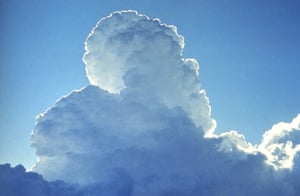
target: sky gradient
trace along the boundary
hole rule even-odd
[[[212,108],[212,116],[217,122],[217,133],[234,129],[244,134],[249,141],[255,144],[260,142],[263,132],[271,128],[273,124],[282,121],[290,121],[300,110],[300,84],[298,80],[300,69],[300,61],[299,56],[300,46],[299,1],[233,1],[229,3],[221,0],[211,1],[132,1],[32,1],[0,1],[1,15],[1,66],[0,132],[1,140],[0,145],[1,163],[9,162],[13,164],[23,163],[28,168],[35,162],[34,152],[30,147],[30,133],[34,126],[35,116],[42,112],[55,103],[57,99],[75,89],[79,89],[88,85],[82,61],[83,50],[83,44],[90,30],[98,19],[116,10],[134,9],[153,18],[158,17],[165,23],[177,25],[178,33],[185,37],[185,48],[182,56],[196,58],[200,65],[200,78],[202,86],[206,91]]]

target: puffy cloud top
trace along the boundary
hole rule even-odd
[[[184,45],[184,40],[182,36],[178,35],[176,27],[162,23],[157,19],[151,19],[134,11],[124,11],[122,12],[116,12],[100,20],[89,35],[85,43],[85,53],[83,59],[86,65],[87,75],[91,84],[99,87],[112,93],[130,93],[134,99],[140,99],[140,102],[160,102],[170,107],[180,106],[193,120],[196,125],[203,128],[207,132],[211,132],[215,127],[215,121],[210,118],[210,107],[204,90],[201,90],[198,74],[199,74],[199,63],[194,59],[183,59],[182,52]]]
[[[178,71],[173,71],[184,65],[181,58],[181,54],[184,44],[183,37],[178,34],[175,26],[171,26],[163,24],[157,19],[152,20],[146,16],[138,14],[134,11],[129,11],[125,12],[116,12],[100,20],[89,35],[85,43],[85,53],[83,59],[86,65],[87,76],[92,84],[98,86],[103,89],[113,93],[118,93],[127,86],[134,87],[142,87],[140,83],[151,88],[164,88],[163,90],[170,90],[165,86],[171,83],[167,80],[176,79],[177,75],[172,75]],[[156,81],[152,78],[153,74],[158,74],[165,77],[165,81],[161,79]],[[195,61],[195,66],[190,68],[198,72],[198,66]],[[142,81],[135,82],[130,80],[136,80],[141,78]]]
[[[300,148],[300,113],[295,119],[293,119],[291,123],[286,123],[282,122],[275,125],[270,130],[266,131],[263,137],[262,143],[260,144],[259,149],[267,155],[268,161],[272,164],[277,168],[293,168],[295,160],[299,156]],[[300,164],[298,160],[297,164]]]

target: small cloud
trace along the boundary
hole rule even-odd
[[[262,143],[258,146],[259,150],[263,152],[268,158],[268,162],[273,165],[277,168],[283,168],[292,169],[294,165],[294,160],[296,156],[299,156],[300,150],[300,113],[298,116],[291,121],[293,122],[289,123],[281,122],[275,125],[269,130],[264,133]]]

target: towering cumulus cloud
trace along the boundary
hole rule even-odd
[[[184,110],[197,126],[202,128],[206,132],[212,131],[215,127],[214,122],[210,117],[210,107],[204,91],[200,89],[200,85],[198,76],[199,66],[195,59],[185,59],[181,56],[184,45],[183,37],[178,34],[175,26],[171,26],[161,23],[158,19],[150,20],[147,16],[139,15],[135,12],[124,12],[122,13],[115,13],[99,21],[86,40],[85,47],[86,51],[83,59],[86,65],[87,75],[91,84],[115,94],[126,94],[144,105],[154,102],[160,103],[169,108],[180,107]]]
[[[255,146],[245,140],[243,135],[235,131],[225,132],[219,135],[213,133],[217,123],[210,117],[210,107],[208,99],[199,82],[199,65],[196,60],[183,57],[184,39],[177,32],[176,27],[164,24],[157,19],[151,19],[134,11],[124,11],[113,13],[99,21],[89,35],[85,43],[85,53],[83,59],[86,66],[87,76],[91,85],[79,90],[75,90],[68,95],[63,97],[52,107],[37,117],[37,122],[32,134],[32,144],[39,159],[33,169],[49,181],[62,180],[58,182],[47,182],[40,176],[34,176],[34,180],[44,183],[50,195],[55,191],[59,193],[67,189],[71,195],[131,195],[135,196],[148,195],[206,195],[217,196],[222,195],[231,196],[240,195],[300,195],[300,114],[290,123],[280,123],[265,133],[261,145]],[[5,166],[5,172],[16,176],[15,169]],[[26,176],[22,170],[20,176]]]

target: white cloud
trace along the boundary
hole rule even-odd
[[[292,169],[294,165],[294,157],[299,156],[300,148],[300,113],[295,119],[293,119],[291,123],[287,123],[281,122],[273,126],[270,130],[266,131],[263,137],[262,143],[260,144],[259,148],[268,158],[268,162],[273,165],[277,168],[285,168]]]
[[[131,93],[133,98],[143,103],[157,101],[171,108],[179,106],[191,117],[196,125],[203,128],[207,132],[211,132],[215,127],[215,121],[210,118],[210,108],[205,92],[201,88],[198,75],[199,65],[195,59],[185,59],[181,56],[184,45],[184,38],[178,34],[174,26],[163,24],[157,19],[152,20],[145,16],[132,11],[130,12],[116,12],[111,15],[100,20],[89,35],[85,43],[85,53],[83,59],[86,65],[86,70],[90,83],[99,87],[112,93]]]
[[[89,195],[258,195],[300,195],[299,182],[299,129],[300,115],[291,122],[277,125],[264,134],[262,145],[254,146],[241,134],[235,131],[226,132],[219,135],[214,134],[216,123],[210,116],[210,107],[208,99],[199,81],[199,65],[195,59],[187,59],[182,56],[184,41],[182,36],[178,35],[176,27],[164,24],[157,19],[151,19],[132,11],[124,11],[114,13],[100,20],[86,40],[84,60],[88,77],[92,85],[72,92],[58,100],[56,104],[45,112],[39,115],[32,136],[32,144],[40,161],[32,169],[48,180],[63,180],[69,184],[61,182],[60,186],[55,186],[50,182],[43,180],[40,175],[37,180],[30,177],[23,171],[8,174],[14,179],[18,176],[26,176],[17,180],[21,184],[29,178],[52,187],[51,191],[63,192],[65,186],[70,194]],[[5,184],[7,192],[12,188],[10,178],[0,178],[0,184]],[[6,173],[16,170],[4,165]],[[74,186],[76,182],[81,186]]]

